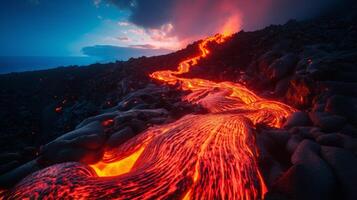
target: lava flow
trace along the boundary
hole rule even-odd
[[[254,134],[254,128],[257,123],[279,128],[284,120],[294,109],[281,103],[264,99],[256,95],[241,84],[229,82],[217,82],[201,79],[179,77],[188,71],[209,54],[208,45],[212,43],[223,43],[228,36],[217,35],[203,40],[199,45],[200,55],[183,61],[179,65],[177,71],[157,71],[149,76],[170,85],[179,84],[183,90],[192,91],[183,99],[194,104],[199,104],[207,109],[210,113],[202,115],[188,115],[172,123],[150,128],[112,151],[106,152],[103,158],[99,163],[89,166],[78,163],[67,163],[55,165],[39,171],[24,179],[8,194],[13,198],[23,198],[30,197],[53,198],[60,197],[64,198],[87,199],[217,199],[262,199],[266,189],[261,173],[257,164],[258,152],[256,146]]]

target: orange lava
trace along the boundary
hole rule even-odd
[[[141,148],[129,156],[123,159],[114,162],[108,163],[103,162],[101,161],[95,164],[91,165],[90,165],[95,171],[97,175],[101,177],[118,176],[125,173],[129,172],[132,168],[136,161],[144,150],[144,147]]]
[[[207,109],[210,113],[202,115],[188,115],[172,123],[150,128],[127,142],[112,150],[105,153],[102,162],[89,166],[77,163],[67,163],[55,165],[35,173],[21,181],[8,196],[17,199],[33,197],[52,198],[59,197],[73,199],[182,199],[241,199],[245,200],[262,199],[267,190],[257,163],[258,152],[255,141],[254,132],[255,125],[259,123],[274,127],[280,127],[283,121],[294,109],[282,103],[261,98],[240,84],[229,82],[215,82],[207,80],[194,78],[183,78],[178,76],[187,72],[210,53],[208,46],[212,43],[223,43],[228,36],[217,35],[203,40],[199,45],[200,55],[183,61],[179,65],[177,71],[164,70],[152,73],[150,77],[170,85],[179,84],[182,89],[192,91],[183,99],[195,104],[199,104]]]

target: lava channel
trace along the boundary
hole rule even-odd
[[[268,126],[279,128],[286,117],[292,113],[294,109],[282,103],[261,98],[240,84],[229,82],[217,82],[201,79],[179,77],[178,75],[189,72],[198,62],[209,54],[208,46],[211,42],[220,43],[224,42],[227,36],[217,35],[203,40],[199,45],[200,55],[183,61],[179,65],[177,71],[164,70],[151,73],[150,77],[167,84],[180,84],[182,89],[192,91],[183,99],[192,103],[203,105],[210,113],[202,115],[188,115],[172,123],[150,128],[112,151],[106,152],[103,158],[99,163],[89,166],[79,163],[66,163],[54,165],[37,172],[27,177],[18,184],[9,192],[7,197],[16,199],[29,198],[56,199],[60,198],[71,199],[245,199],[263,199],[264,194],[267,190],[256,160],[259,156],[253,132],[256,124],[264,124]]]

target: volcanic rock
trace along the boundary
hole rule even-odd
[[[315,126],[317,126],[321,128],[321,130],[328,132],[331,132],[340,130],[346,123],[346,119],[343,117],[336,115],[332,115],[327,113],[319,112],[310,112],[309,114],[310,118]]]
[[[118,115],[118,112],[109,112],[111,113],[106,113],[92,117],[90,117],[84,120],[78,125],[77,124],[76,129],[79,129],[93,122],[98,121],[105,121],[109,119],[112,119]]]
[[[350,124],[345,124],[345,126],[340,130],[340,134],[341,133],[345,135],[348,135],[355,138],[357,137],[357,128],[354,126]]]
[[[357,157],[351,152],[340,148],[332,147],[325,147],[323,146],[321,150],[321,154],[324,159],[331,167],[333,171],[337,178],[339,189],[342,191],[339,197],[342,199],[353,200],[357,199],[357,195],[356,191],[357,185]]]
[[[293,186],[295,194],[292,195],[298,199],[331,199],[331,194],[332,194],[335,183],[334,177],[331,170],[328,166],[319,156],[320,146],[317,144],[309,140],[303,140],[299,145],[292,156],[291,160],[294,165],[298,165],[296,169],[295,180],[296,181]]]
[[[298,135],[302,138],[307,139],[315,139],[316,134],[314,134],[315,128],[316,127],[308,126],[301,126],[303,127],[297,126],[299,127],[294,127],[289,130],[290,133],[293,134]]]
[[[38,164],[36,160],[33,160],[6,173],[0,176],[0,188],[6,188],[10,187],[15,184],[23,178],[28,175],[32,173],[41,169],[40,165]]]
[[[336,95],[347,96],[356,97],[357,95],[357,83],[355,82],[350,82],[326,81],[322,81],[318,83],[320,84],[320,85],[331,93],[332,94]]]
[[[287,77],[285,78],[284,78],[278,81],[275,87],[274,92],[275,96],[280,97],[285,96],[286,93],[289,88],[289,83],[291,79],[291,77]]]
[[[339,147],[343,147],[344,145],[344,141],[343,137],[339,134],[333,133],[329,133],[331,134],[327,134],[319,136],[316,140],[319,144],[323,145]]]
[[[305,139],[300,143],[294,152],[291,158],[291,163],[294,164],[302,163],[307,162],[315,162],[315,159],[317,159],[320,149],[320,147],[317,143],[313,142],[310,140]]]
[[[312,112],[324,112],[325,107],[326,105],[322,103],[315,103],[314,105],[313,103]]]
[[[350,139],[345,139],[344,142],[344,148],[352,152],[356,155],[357,155],[357,139],[355,138],[348,138]]]
[[[19,166],[20,164],[20,162],[16,160],[11,160],[13,161],[8,162],[5,164],[1,164],[0,167],[0,174],[4,174],[4,173],[13,169]]]
[[[121,130],[117,132],[112,134],[107,141],[106,144],[107,147],[112,148],[117,147],[125,142],[136,135],[134,134],[133,130],[129,127],[126,127]]]
[[[328,99],[326,106],[325,111],[334,114],[344,116],[354,124],[357,125],[357,99],[353,98],[349,98],[345,96],[338,95],[334,95]]]
[[[267,195],[267,199],[284,199],[309,200],[324,199],[326,200],[333,199],[333,196],[335,184],[335,180],[333,175],[327,164],[321,159],[315,155],[301,163],[294,165],[286,172],[276,181]]]
[[[293,154],[294,150],[295,151],[299,144],[303,139],[300,135],[295,135],[291,136],[286,145],[286,150],[290,153],[288,154]]]
[[[283,172],[283,168],[279,162],[276,159],[272,153],[274,154],[276,150],[280,151],[282,150],[278,147],[274,146],[274,140],[265,134],[263,133],[257,135],[257,145],[260,153],[259,158],[259,166],[261,166],[262,173],[265,175],[265,180],[267,185],[271,186],[276,179],[276,178],[280,176]]]
[[[286,144],[290,137],[291,136],[288,131],[284,130],[265,130],[260,133],[260,134],[269,136],[274,142],[276,144],[281,145],[279,146],[284,146]]]
[[[105,137],[101,123],[97,121],[94,121],[78,129],[68,133],[62,136],[47,144],[41,149],[39,162],[45,165],[64,162],[71,161],[86,161],[94,162],[100,158],[102,152],[95,150],[102,146],[105,140]]]
[[[133,132],[139,133],[145,129],[146,129],[146,123],[144,121],[137,119],[132,119],[129,123],[130,127],[135,131]]]
[[[305,112],[304,112],[299,111],[292,114],[288,117],[286,122],[284,123],[283,127],[285,128],[289,128],[299,126],[307,126],[311,125],[311,121],[308,114]]]
[[[268,67],[269,79],[272,80],[279,80],[283,78],[287,75],[292,72],[292,71],[295,67],[298,60],[297,56],[293,54],[287,54],[276,60]]]
[[[77,137],[72,140],[71,139],[71,143],[75,146],[83,147],[84,148],[94,150],[98,149],[102,146],[105,141],[105,137],[95,134],[90,134],[88,135],[84,135]]]
[[[6,163],[14,160],[18,160],[21,159],[21,154],[19,153],[1,153],[0,156],[0,164]]]
[[[166,122],[168,122],[168,118],[166,117],[154,117],[156,118],[152,118],[147,121],[148,125],[155,124],[162,124]]]
[[[306,76],[294,76],[291,80],[289,84],[290,86],[286,94],[286,99],[293,105],[299,108],[303,108],[308,106],[312,103],[313,96],[315,93],[315,88],[318,87],[314,81],[310,78]]]

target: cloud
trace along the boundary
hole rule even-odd
[[[134,29],[130,29],[127,31],[133,34],[140,35],[145,35],[145,30],[140,28],[136,28]]]
[[[147,45],[133,45],[128,47],[124,47],[108,45],[100,45],[90,46],[82,48],[82,53],[88,56],[95,57],[105,60],[127,60],[132,57],[150,56],[167,54],[171,52],[170,50],[158,48],[160,49],[158,49],[153,46],[149,44],[145,44]]]
[[[129,10],[131,14],[128,21],[143,28],[156,40],[163,40],[167,38],[177,37],[181,41],[196,39],[205,36],[228,30],[233,31],[239,31],[240,29],[251,30],[262,28],[267,25],[284,23],[290,19],[304,19],[318,15],[337,5],[350,0],[249,0],[106,0],[115,5],[120,9]],[[169,31],[162,28],[171,26]]]
[[[123,21],[119,21],[118,24],[120,26],[128,26],[131,24],[129,22]]]
[[[171,12],[170,8],[172,8],[175,2],[171,0],[106,0],[110,3],[116,5],[119,9],[123,9],[130,10],[132,13],[129,20],[133,23],[140,26],[144,27],[157,28],[166,23],[171,17]]]
[[[130,41],[130,39],[128,37],[124,36],[122,37],[118,37],[116,38],[120,41]]]
[[[140,45],[130,45],[131,48],[144,49],[159,49],[157,47],[151,44],[142,44]]]

